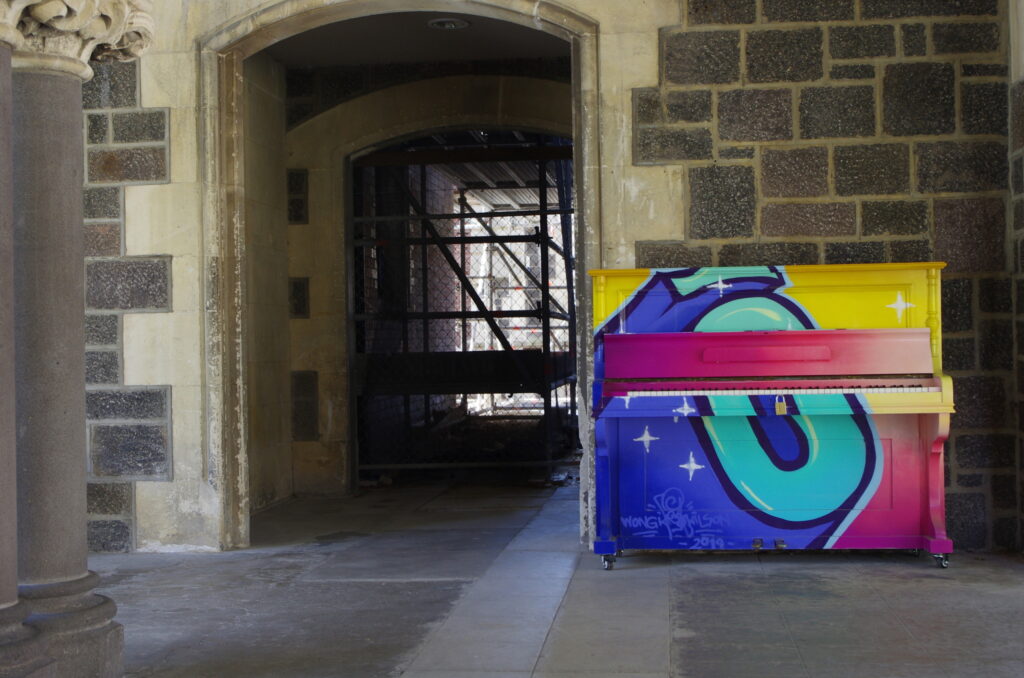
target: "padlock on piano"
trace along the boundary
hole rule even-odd
[[[777,395],[775,401],[775,414],[782,416],[787,415],[787,404],[784,397],[781,395]]]

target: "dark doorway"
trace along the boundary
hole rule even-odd
[[[573,456],[578,448],[575,378],[575,324],[573,266],[572,146],[568,139],[524,131],[470,130],[439,132],[365,155],[353,163],[351,234],[351,380],[359,473],[373,473],[387,470],[549,466]]]

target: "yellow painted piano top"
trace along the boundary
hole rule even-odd
[[[931,329],[931,347],[935,376],[941,375],[941,295],[940,272],[946,265],[941,262],[778,266],[773,268],[784,273],[790,283],[778,291],[797,301],[810,314],[821,329],[926,328]],[[594,288],[594,330],[598,329],[627,303],[659,269],[590,270]],[[712,286],[724,278],[763,274],[767,267],[705,267],[695,273]]]

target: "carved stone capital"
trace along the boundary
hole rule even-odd
[[[18,27],[25,2],[21,0],[0,0],[0,41],[8,44],[14,48],[20,47],[23,42],[23,37]]]
[[[153,35],[152,0],[0,0],[1,26],[15,26],[18,33],[13,65],[17,69],[53,71],[77,75],[86,81],[93,76],[88,63],[92,58],[128,60],[139,57],[151,43]],[[0,27],[0,40],[5,35]]]

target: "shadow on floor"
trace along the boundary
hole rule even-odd
[[[512,678],[706,678],[968,676],[1024,676],[1024,646],[1018,638],[1024,602],[1024,560],[1019,556],[957,554],[950,569],[939,570],[928,557],[899,553],[790,552],[755,554],[626,554],[610,573],[578,544],[578,489],[507,485],[423,484],[370,490],[353,499],[300,499],[255,517],[252,549],[216,554],[141,554],[93,557],[90,562],[119,606],[118,620],[125,626],[127,676],[170,678],[297,677]]]

